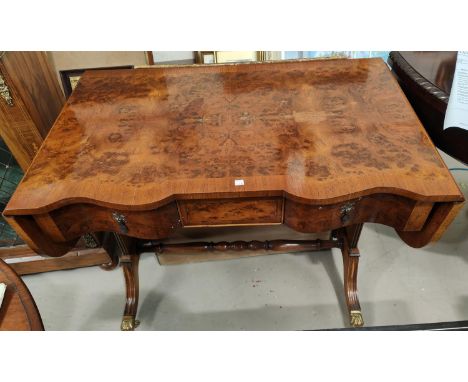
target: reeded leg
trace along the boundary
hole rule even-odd
[[[357,327],[363,326],[364,322],[362,316],[358,295],[357,286],[357,281],[359,258],[360,254],[357,245],[363,224],[359,224],[342,229],[338,231],[338,234],[343,241],[342,252],[344,271],[344,288],[347,305],[350,317],[350,326]]]
[[[123,236],[117,235],[116,233],[115,238],[120,251],[120,263],[122,267],[124,275],[126,287],[126,302],[120,330],[127,331],[133,330],[140,324],[136,317],[138,307],[139,289],[139,282],[138,267],[140,255],[136,250],[135,241]]]
[[[136,253],[121,257],[121,263],[124,274],[126,286],[126,303],[121,326],[121,330],[133,330],[141,323],[136,318],[137,311],[138,307],[139,287],[138,266],[140,255]]]
[[[110,262],[105,264],[100,265],[101,269],[108,271],[116,269],[120,263],[119,253],[123,253],[118,244],[115,234],[106,232],[103,235],[101,242],[103,247],[108,254],[110,258]]]
[[[359,258],[359,252],[357,248],[343,248],[342,250],[344,269],[344,288],[347,306],[350,316],[350,323],[352,327],[363,326],[363,321],[360,304],[359,302],[357,288],[357,278]]]

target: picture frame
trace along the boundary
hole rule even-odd
[[[216,62],[216,52],[214,51],[198,51],[197,53],[196,51],[195,59],[197,64],[215,64]]]
[[[153,65],[155,64],[153,51],[145,51],[146,60],[148,65]]]
[[[80,78],[85,71],[90,70],[105,70],[128,69],[132,69],[135,67],[132,65],[126,65],[122,66],[107,67],[91,68],[85,68],[79,69],[63,70],[59,72],[66,100],[68,99],[78,83]]]
[[[228,63],[243,62],[257,62],[266,60],[266,51],[196,51],[196,62],[200,64]]]
[[[196,56],[196,62],[200,64],[212,64],[216,63],[216,52],[214,51],[197,51]]]
[[[145,51],[146,57],[147,65],[151,66],[155,65],[159,66],[164,65],[189,65],[193,64],[198,61],[195,56],[197,52],[191,51]]]

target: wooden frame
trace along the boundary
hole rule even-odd
[[[468,164],[468,152],[466,148],[468,141],[468,132],[458,127],[451,127],[447,129],[443,129],[445,114],[450,94],[449,90],[453,79],[457,56],[456,52],[398,52],[394,51],[389,54],[388,62],[401,87],[432,140],[437,147],[456,159]],[[431,72],[424,68],[432,68]]]
[[[1,137],[22,169],[26,171],[61,109],[64,103],[64,98],[57,78],[54,73],[46,52],[4,52],[0,59],[0,133]]]
[[[25,275],[53,271],[71,269],[108,264],[110,261],[109,253],[103,248],[75,248],[62,257],[56,258],[38,254],[33,251],[26,245],[19,245],[12,247],[0,247],[0,259],[4,261],[20,276]]]
[[[196,62],[200,64],[203,64],[216,63],[215,52],[213,51],[197,51],[196,54]]]
[[[12,268],[0,259],[0,281],[7,285],[6,291],[0,312],[0,331],[6,330],[7,331],[15,330],[26,331],[24,330],[41,331],[44,329],[41,317],[34,300],[30,292],[25,284]]]
[[[217,53],[221,51],[197,51],[196,54],[196,62],[200,64],[205,64],[224,63],[235,62],[233,61],[223,61],[220,57],[219,53]],[[256,57],[255,61],[265,61],[266,59],[266,52],[264,51],[256,51]],[[246,60],[242,60],[240,61],[244,61]]]
[[[161,65],[190,65],[198,62],[197,58],[195,56],[194,51],[187,51],[184,53],[189,53],[193,56],[190,58],[186,58],[182,59],[179,57],[173,57],[173,59],[169,60],[162,60],[164,61],[158,60],[160,59],[155,60],[155,54],[158,55],[158,52],[149,51],[145,51],[146,58],[147,64],[148,66]],[[179,52],[174,52],[177,53],[181,53]]]
[[[153,51],[145,51],[147,63],[149,65],[153,65],[155,64],[154,60]]]

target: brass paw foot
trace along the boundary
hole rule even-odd
[[[352,327],[362,327],[364,324],[363,318],[361,312],[362,311],[356,310],[352,310],[354,311],[350,311],[350,323]]]
[[[122,322],[121,325],[121,330],[124,331],[132,331],[140,325],[140,321],[135,319],[133,316],[123,316]]]

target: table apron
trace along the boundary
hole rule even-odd
[[[34,222],[43,233],[55,242],[61,243],[76,239],[85,233],[96,232],[114,232],[141,239],[162,239],[169,238],[175,230],[183,227],[202,226],[208,227],[277,224],[284,224],[297,231],[309,233],[323,232],[348,226],[368,222],[384,224],[401,231],[417,231],[422,229],[435,203],[429,202],[420,202],[404,197],[387,194],[376,194],[328,205],[311,205],[280,197],[248,198],[205,200],[184,200],[174,201],[157,209],[145,211],[132,211],[110,208],[89,204],[75,204],[63,207],[44,214],[33,215]]]

